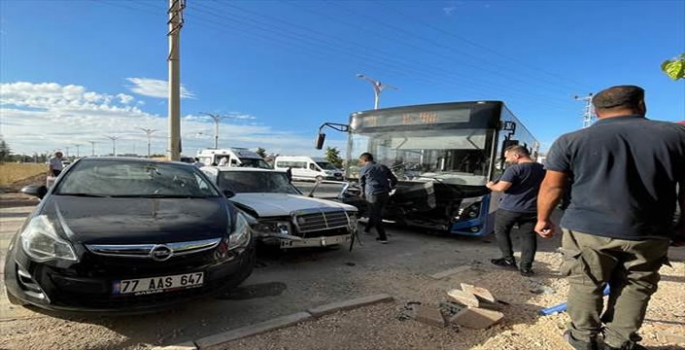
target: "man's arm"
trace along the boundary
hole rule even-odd
[[[536,232],[544,237],[551,237],[553,234],[553,228],[550,222],[551,215],[554,209],[561,199],[563,194],[568,177],[566,173],[548,170],[544,179],[541,185],[537,200],[538,210],[538,223],[536,226]]]
[[[512,185],[512,183],[507,181],[501,181],[501,180],[496,183],[491,181],[486,184],[486,187],[495,192],[503,192],[509,189]]]

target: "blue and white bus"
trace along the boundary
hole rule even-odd
[[[378,163],[386,164],[401,179],[384,213],[384,219],[409,226],[441,231],[459,235],[482,236],[493,231],[494,217],[501,194],[492,192],[484,186],[488,181],[498,179],[504,169],[504,149],[515,144],[526,146],[535,160],[540,144],[501,101],[482,101],[477,102],[461,102],[405,106],[359,112],[351,114],[348,124],[325,123],[320,129],[316,145],[319,149],[323,147],[325,135],[322,131],[326,126],[348,133],[348,141],[345,171],[348,184],[338,197],[343,201],[357,206],[363,211],[364,203],[359,196],[358,179],[359,174],[358,157],[363,152],[370,152]]]

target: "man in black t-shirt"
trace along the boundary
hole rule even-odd
[[[602,91],[594,96],[592,101],[599,119],[591,127],[563,135],[552,145],[547,158],[547,174],[539,192],[537,233],[543,237],[551,237],[556,230],[550,219],[553,209],[563,194],[567,178],[573,176],[571,203],[561,221],[563,262],[559,271],[568,278],[570,286],[567,307],[571,322],[565,335],[566,341],[576,349],[601,349],[611,350],[646,349],[637,343],[642,339],[636,334],[643,322],[649,301],[660,279],[659,270],[666,260],[670,239],[676,240],[685,234],[685,220],[681,218],[674,229],[673,219],[676,203],[685,208],[685,125],[647,120],[644,90],[636,86],[617,86]],[[607,284],[611,289],[607,307],[603,314],[603,291]],[[602,344],[597,340],[601,332],[605,338]],[[680,193],[675,191],[680,183]]]
[[[490,182],[486,185],[490,190],[504,193],[499,205],[495,220],[495,232],[498,245],[502,253],[502,258],[490,260],[495,266],[517,270],[517,265],[513,254],[511,232],[515,224],[519,224],[519,232],[521,239],[521,256],[520,273],[524,276],[533,276],[532,265],[537,248],[537,235],[533,229],[537,218],[537,195],[542,181],[545,175],[544,166],[531,160],[529,151],[523,146],[515,145],[506,149],[505,154],[506,161],[511,164],[505,171],[497,183]]]

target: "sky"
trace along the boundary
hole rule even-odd
[[[213,147],[214,123],[201,113],[225,114],[220,126],[219,147],[265,148],[267,152],[291,155],[321,155],[313,146],[315,136],[322,122],[347,123],[350,113],[373,108],[373,85],[356,77],[360,73],[398,89],[382,92],[380,107],[474,100],[502,100],[542,144],[544,150],[561,134],[581,128],[584,102],[573,99],[615,85],[633,84],[645,87],[649,118],[670,121],[685,120],[685,81],[674,82],[659,70],[662,62],[685,52],[685,1],[233,1],[187,0],[181,37],[181,131],[184,155],[194,155],[198,149]],[[34,154],[69,149],[69,155],[112,152],[113,143],[107,136],[116,137],[117,153],[147,153],[147,135],[142,129],[156,129],[150,136],[152,153],[167,152],[167,0],[96,0],[62,1],[0,0],[0,132],[14,153]],[[339,147],[345,155],[345,135],[329,130],[327,145]]]

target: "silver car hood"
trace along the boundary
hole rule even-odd
[[[346,211],[357,211],[356,207],[338,202],[323,199],[306,197],[299,195],[276,193],[239,193],[229,199],[240,207],[246,207],[252,209],[260,217],[266,217],[289,216],[299,210],[314,209],[339,208]]]

